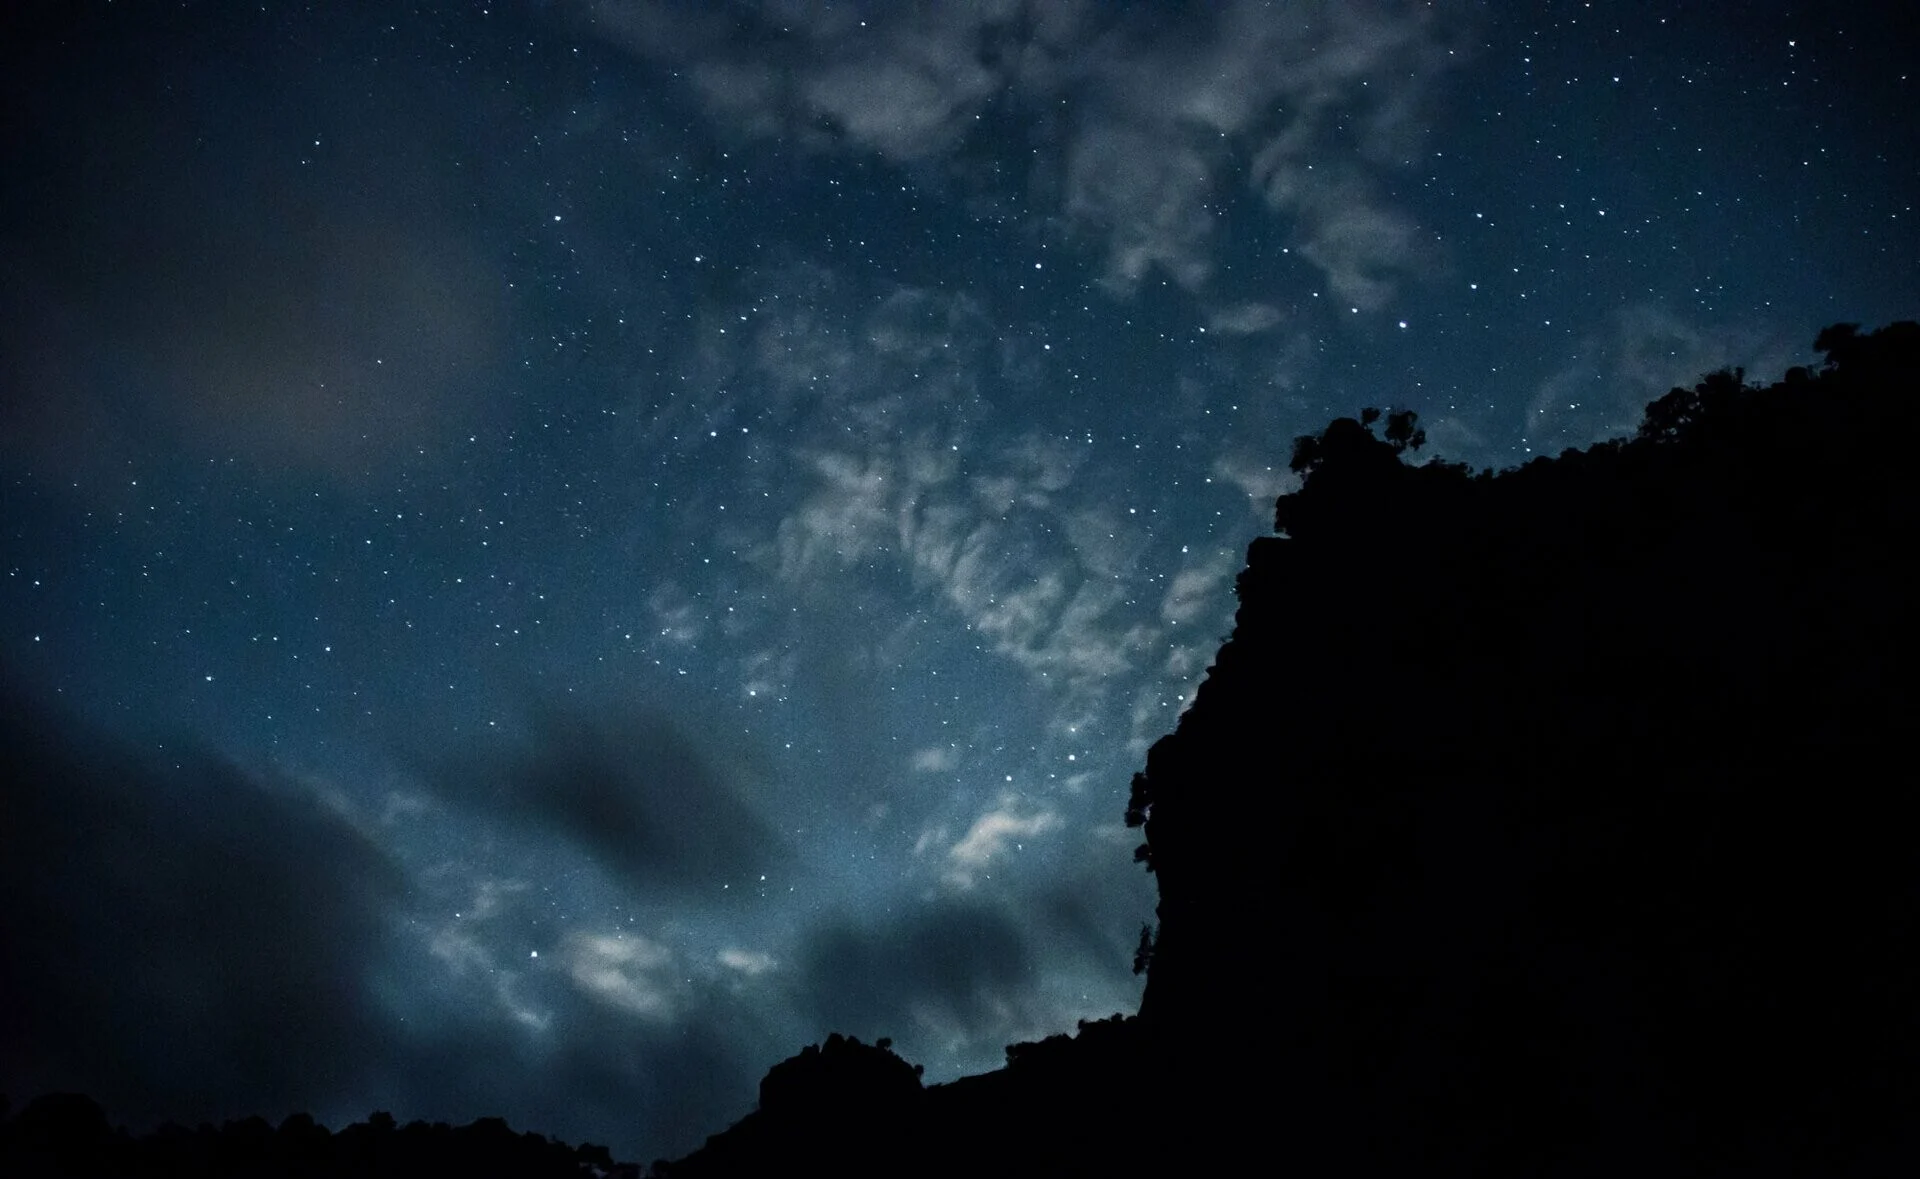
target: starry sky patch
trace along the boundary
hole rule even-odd
[[[354,10],[87,2],[5,19],[0,196],[0,627],[12,782],[0,847],[9,895],[6,1092],[87,1089],[133,1125],[309,1110],[325,1121],[491,1116],[642,1159],[683,1152],[748,1109],[766,1067],[831,1031],[889,1037],[935,1081],[997,1066],[1005,1047],[1137,1004],[1132,952],[1155,899],[1119,819],[1146,745],[1170,729],[1231,622],[1233,574],[1284,490],[1291,439],[1368,404],[1413,408],[1444,458],[1499,468],[1629,430],[1647,400],[1725,364],[1767,377],[1805,360],[1822,325],[1911,318],[1920,303],[1913,34],[1891,13],[1648,4],[681,4],[615,0]]]

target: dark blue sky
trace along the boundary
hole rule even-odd
[[[86,2],[6,18],[0,223],[0,632],[14,769],[9,829],[5,1089],[86,1088],[134,1124],[310,1110],[323,1119],[489,1116],[644,1158],[681,1152],[747,1109],[766,1066],[831,1030],[892,1038],[936,1080],[995,1066],[1004,1048],[1137,1003],[1130,955],[1154,897],[1120,821],[1129,777],[1189,696],[1231,620],[1231,581],[1249,539],[1268,529],[1292,437],[1369,403],[1413,407],[1445,457],[1500,467],[1630,429],[1645,401],[1726,363],[1774,377],[1831,321],[1879,324],[1920,310],[1913,35],[1895,15],[1779,5],[1290,3],[1265,5],[516,3],[359,8]]]

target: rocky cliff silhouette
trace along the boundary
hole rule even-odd
[[[1730,370],[1653,403],[1637,436],[1495,475],[1407,461],[1421,440],[1410,415],[1338,420],[1293,451],[1302,487],[1277,503],[1277,535],[1251,545],[1235,629],[1176,731],[1152,747],[1129,809],[1160,890],[1160,928],[1139,1021],[1156,1033],[1170,1107],[1197,1121],[1210,1109],[1300,1174],[1870,1174],[1920,1159],[1920,876],[1909,819],[1915,487],[1904,454],[1920,402],[1920,326],[1904,322],[1864,336],[1845,325],[1820,334],[1826,365],[1756,390]]]

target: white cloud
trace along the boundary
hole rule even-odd
[[[509,879],[480,879],[474,884],[471,899],[451,916],[436,923],[426,923],[423,930],[429,954],[444,964],[453,978],[477,982],[501,1012],[528,1031],[544,1032],[552,1025],[553,1013],[536,1005],[523,995],[523,967],[539,964],[522,949],[502,956],[490,942],[499,941],[502,922],[512,926],[514,898],[532,889],[528,882]]]
[[[670,982],[660,976],[674,959],[670,949],[632,933],[594,934],[574,933],[565,938],[560,952],[569,979],[596,999],[634,1015],[656,1020],[671,1019],[673,1010]]]
[[[778,966],[776,961],[769,953],[735,948],[727,948],[719,952],[718,960],[724,967],[750,977],[757,977],[773,971]]]
[[[1057,811],[1043,807],[1022,815],[1018,798],[1004,795],[994,807],[976,819],[965,835],[948,850],[946,880],[958,888],[968,888],[998,860],[1004,858],[1010,848],[1017,850],[1021,842],[1058,830],[1064,823]]]
[[[957,767],[959,760],[958,753],[950,747],[931,747],[917,751],[913,756],[910,763],[913,770],[920,773],[946,773]]]
[[[1235,452],[1223,455],[1214,462],[1212,475],[1233,484],[1248,496],[1253,510],[1270,525],[1276,499],[1298,487],[1298,477],[1286,468],[1284,457],[1277,459],[1273,456],[1258,457]]]
[[[1220,550],[1183,569],[1172,580],[1161,605],[1161,616],[1173,625],[1190,625],[1209,613],[1220,615],[1229,613],[1228,596],[1220,587],[1238,570],[1238,561],[1232,552]]]
[[[497,1000],[514,1020],[530,1031],[543,1033],[552,1025],[553,1012],[535,1007],[520,997],[519,975],[514,972],[499,972],[495,979],[495,995]]]
[[[812,455],[809,465],[815,478],[814,489],[797,511],[781,524],[778,540],[780,574],[795,581],[815,573],[827,562],[851,564],[865,559],[876,547],[891,539],[895,522],[893,507],[897,485],[893,478],[894,465],[888,455],[829,452]]]

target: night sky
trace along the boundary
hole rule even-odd
[[[0,1090],[87,1090],[132,1126],[306,1110],[335,1126],[373,1111],[460,1122],[487,1115],[640,1159],[682,1153],[747,1110],[766,1067],[831,1031],[890,1037],[936,1081],[997,1066],[1005,1048],[1138,1003],[1131,954],[1155,897],[1120,817],[1146,745],[1170,729],[1231,623],[1233,574],[1284,489],[1291,438],[1368,404],[1414,408],[1443,457],[1499,468],[1629,430],[1645,401],[1727,363],[1773,379],[1834,320],[1876,325],[1920,312],[1920,51],[1898,6],[1610,3],[561,3],[317,5],[76,1],[0,16],[0,644],[7,748]]]

